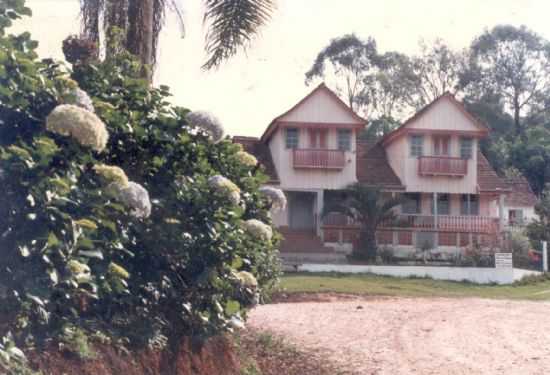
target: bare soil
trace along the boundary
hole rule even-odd
[[[398,298],[368,299],[347,296],[343,300],[330,295],[324,299],[316,294],[314,302],[282,303],[260,306],[251,312],[248,324],[253,330],[269,332],[286,338],[301,350],[310,351],[334,364],[343,372],[350,374],[423,374],[469,374],[529,375],[546,374],[550,367],[550,303],[477,299],[420,298]]]

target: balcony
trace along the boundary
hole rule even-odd
[[[499,226],[499,219],[494,217],[485,216],[451,215],[438,215],[437,219],[432,215],[407,215],[404,214],[395,216],[394,220],[389,220],[382,222],[379,226],[380,228],[407,229],[412,229],[429,231],[450,232],[485,233],[494,233],[498,232]],[[323,218],[323,227],[348,228],[357,228],[360,226],[353,219],[338,213],[331,213]]]
[[[296,169],[325,169],[340,170],[344,168],[345,164],[345,155],[344,151],[337,150],[317,149],[293,149],[293,167]]]
[[[468,160],[460,158],[444,156],[423,156],[418,158],[418,173],[422,176],[438,176],[461,177],[465,176],[467,173]]]
[[[467,215],[438,215],[437,218],[432,215],[399,215],[393,220],[389,220],[381,224],[381,227],[390,228],[407,228],[434,231],[466,232],[479,233],[496,233],[499,228],[499,219],[494,217]]]

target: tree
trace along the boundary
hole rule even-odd
[[[156,61],[158,46],[159,35],[163,25],[166,8],[176,11],[183,28],[184,22],[177,0],[80,0],[83,32],[86,37],[99,44],[101,31],[106,31],[113,26],[125,31],[125,46],[130,52],[139,57],[143,64],[153,66]],[[204,22],[207,26],[206,43],[205,49],[208,54],[208,58],[202,68],[209,69],[219,66],[221,62],[235,55],[241,47],[246,47],[261,27],[268,22],[275,7],[275,0],[205,0]]]
[[[307,84],[311,83],[314,79],[319,78],[325,79],[334,77],[336,79],[335,86],[337,91],[346,98],[348,104],[354,111],[368,114],[373,105],[368,94],[371,85],[372,75],[376,68],[377,49],[375,39],[369,38],[365,41],[352,34],[348,34],[331,40],[328,45],[319,52],[312,66],[305,74]]]
[[[462,57],[460,53],[454,51],[449,47],[445,43],[442,39],[437,39],[430,45],[423,41],[419,42],[420,50],[420,54],[411,58],[413,72],[410,79],[414,84],[410,85],[406,101],[416,111],[423,107],[442,95],[446,92],[450,92],[454,94],[458,91],[459,75],[462,68]]]
[[[348,186],[343,193],[344,196],[339,199],[334,199],[325,206],[324,215],[334,212],[343,214],[355,220],[360,226],[359,248],[354,250],[354,257],[370,261],[374,261],[377,255],[376,232],[379,225],[384,221],[394,219],[395,216],[392,209],[402,202],[401,198],[384,197],[382,192],[377,188],[363,185],[356,183]]]
[[[524,26],[518,28],[510,25],[498,25],[491,30],[487,30],[473,41],[470,47],[468,66],[461,75],[461,87],[468,87],[469,96],[480,99],[484,95],[495,95],[501,98],[505,109],[510,113],[514,120],[515,134],[523,136],[529,117],[533,118],[543,114],[548,114],[550,107],[547,102],[550,86],[550,45],[548,41]]]

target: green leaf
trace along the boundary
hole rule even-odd
[[[49,247],[54,247],[58,245],[59,243],[59,241],[56,235],[52,232],[50,232],[48,236],[47,245]]]
[[[232,315],[233,315],[240,311],[240,303],[237,301],[233,300],[229,300],[226,304],[225,309],[226,314],[231,316]]]

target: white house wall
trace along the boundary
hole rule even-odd
[[[279,188],[284,190],[332,189],[341,189],[352,183],[357,182],[356,175],[356,140],[354,131],[351,142],[351,150],[345,153],[346,164],[342,170],[302,169],[294,169],[292,149],[286,149],[285,144],[285,129],[281,128],[273,134],[270,140],[269,145],[274,163],[278,173],[280,182]],[[329,129],[327,136],[327,145],[328,149],[337,149],[337,131],[334,129]],[[303,128],[299,130],[299,148],[308,148],[309,138],[307,130]]]
[[[337,103],[335,99],[326,90],[320,90],[313,95],[309,97],[297,107],[278,120],[283,121],[313,123],[329,123],[356,124],[359,122],[347,110]]]
[[[419,161],[417,157],[410,156],[410,136],[406,134],[391,142],[386,148],[389,163],[405,186],[407,192],[429,192],[473,194],[477,194],[477,154],[478,142],[474,138],[472,156],[468,163],[468,172],[464,177],[426,176],[420,176],[418,172],[418,165]],[[441,100],[417,119],[407,125],[407,128],[418,129],[423,129],[427,131],[424,137],[424,156],[433,155],[434,146],[431,131],[435,130],[446,131],[480,131],[468,118],[448,100]],[[449,156],[458,157],[460,152],[459,143],[461,137],[454,135],[450,138]]]

